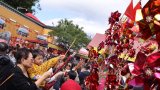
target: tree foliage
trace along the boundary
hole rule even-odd
[[[23,13],[30,12],[35,12],[35,9],[32,7],[35,7],[40,10],[41,10],[40,3],[39,5],[39,0],[0,0],[1,1],[2,1],[8,4],[14,8],[16,9],[19,8],[18,10]],[[26,10],[27,10],[27,11],[26,12]]]
[[[50,32],[50,34],[58,37],[57,40],[57,42],[61,45],[66,47],[66,49],[69,48],[69,47],[76,37],[76,40],[72,47],[72,49],[77,50],[81,48],[82,47],[84,47],[90,42],[91,38],[84,32],[82,27],[79,27],[79,25],[72,24],[74,23],[71,21],[69,21],[66,19],[62,20],[59,21],[57,26],[53,28],[53,30],[54,31]]]

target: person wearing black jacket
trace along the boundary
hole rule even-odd
[[[0,90],[3,90],[1,88],[7,81],[12,75],[13,77],[12,71],[14,67],[13,63],[12,63],[6,53],[8,49],[8,45],[4,42],[0,42]]]
[[[0,87],[0,90],[37,90],[42,82],[51,75],[51,72],[47,72],[42,75],[42,77],[37,80],[38,81],[32,82],[32,81],[28,76],[27,69],[31,67],[33,62],[32,58],[32,54],[31,54],[30,50],[29,50],[25,48],[21,48],[23,49],[19,49],[16,54],[15,56],[17,61],[17,65],[11,70],[9,77],[7,77],[4,81],[3,79],[3,83]]]

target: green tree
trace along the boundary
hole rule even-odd
[[[40,10],[41,10],[40,3],[39,5],[39,0],[0,0],[0,1],[4,2],[8,4],[14,8],[17,9],[17,7],[19,11],[23,13],[30,12],[34,13],[35,11],[35,7]],[[27,11],[26,12],[26,10],[27,10]]]
[[[79,27],[79,25],[72,24],[74,23],[71,21],[69,21],[66,19],[63,20],[63,19],[59,21],[57,26],[54,27],[52,32],[50,32],[50,35],[55,36],[57,36],[57,43],[59,43],[61,45],[66,47],[67,50],[71,44],[74,40],[76,37],[76,40],[72,47],[72,49],[77,50],[81,48],[82,47],[84,47],[90,42],[91,38],[92,37],[86,36],[88,35],[84,32],[82,27]]]

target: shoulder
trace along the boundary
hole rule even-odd
[[[13,69],[12,73],[13,71],[13,76],[12,80],[14,81],[15,80],[20,80],[24,78],[24,75],[21,69],[17,66]]]
[[[18,74],[23,74],[22,69],[21,71],[20,67],[16,66],[15,67],[13,71],[13,73]]]
[[[23,90],[28,90],[26,89],[31,90],[36,90],[34,89],[38,87],[34,84],[36,83],[33,83],[31,79],[26,77],[23,73],[21,69],[17,66],[17,68],[16,66],[13,72],[13,74],[14,74],[10,80],[10,84],[18,89]]]

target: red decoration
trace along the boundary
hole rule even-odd
[[[10,23],[12,22],[8,19],[5,19],[6,23]]]
[[[157,42],[160,47],[160,30],[159,32],[160,25],[158,24],[157,23],[160,23],[160,22],[156,20],[156,25],[154,22],[155,21],[154,16],[160,12],[160,9],[159,0],[150,0],[145,6],[142,10],[144,19],[138,22],[137,21],[138,26],[134,26],[135,24],[134,19],[135,21],[135,16],[136,10],[141,8],[140,2],[138,2],[134,9],[133,6],[133,0],[131,0],[131,2],[128,7],[125,13],[130,19],[126,20],[128,21],[124,23],[119,23],[119,18],[121,14],[117,11],[116,12],[112,12],[110,18],[109,16],[109,21],[110,27],[105,32],[106,38],[105,43],[101,42],[98,47],[98,51],[105,47],[104,45],[108,46],[109,47],[108,56],[106,56],[106,68],[107,68],[106,83],[107,90],[111,89],[112,90],[116,89],[118,88],[114,88],[120,84],[120,79],[119,78],[120,74],[123,75],[128,75],[130,72],[130,76],[127,79],[126,83],[133,86],[143,86],[144,90],[148,90],[149,89],[151,90],[157,86],[158,90],[160,87],[160,69],[156,69],[160,67],[160,52],[154,53],[153,53],[157,48],[157,44],[155,45],[154,46],[152,42],[154,38]],[[92,90],[96,89],[97,85],[98,76],[97,75],[93,70],[92,73],[86,80],[87,85],[90,90]],[[96,51],[92,48],[89,55],[90,59],[94,59],[99,57]],[[135,61],[136,62],[126,61],[126,59],[133,59],[133,61],[134,61],[134,57],[136,57]],[[139,40],[134,39],[136,38],[140,38],[144,39],[142,44]],[[118,57],[120,56],[121,58]],[[93,69],[96,70],[98,69]]]
[[[117,79],[116,75],[107,75],[106,82],[107,88],[108,90],[112,90],[116,88],[114,87],[118,84],[116,79]]]
[[[113,24],[116,24],[114,23],[119,21],[119,17],[121,16],[121,12],[120,14],[117,10],[116,12],[112,12],[111,15],[111,17],[109,19],[109,24],[111,24],[111,27],[109,28],[112,28]]]
[[[135,53],[135,48],[134,50],[133,48],[129,50],[129,57],[134,57]]]
[[[20,24],[16,24],[16,27],[19,28],[21,27]]]
[[[91,47],[91,50],[90,48],[88,56],[90,59],[97,58],[98,56],[98,54],[96,50],[95,51],[93,47]]]
[[[134,66],[136,70],[139,70],[143,69],[144,63],[145,65],[146,58],[147,58],[145,54],[141,52],[138,52],[136,59],[134,63]]]
[[[125,12],[125,15],[129,17],[130,19],[134,21],[134,17],[133,14],[134,16],[133,7],[133,0],[131,0],[131,1],[127,8]]]
[[[92,69],[89,76],[87,76],[85,81],[86,87],[90,90],[98,90],[99,82],[98,84],[99,78],[98,71],[97,67],[98,67],[96,63],[92,65]]]
[[[98,49],[99,52],[102,48],[104,48],[105,43],[103,41],[99,44]]]

